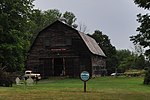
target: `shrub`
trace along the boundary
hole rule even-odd
[[[13,83],[9,74],[10,73],[5,72],[4,69],[5,68],[0,68],[0,86],[4,86],[8,87],[11,86],[12,88],[12,83]]]
[[[124,73],[125,76],[134,77],[140,76],[144,76],[145,74],[145,70],[141,70],[131,69],[133,70],[129,70]]]
[[[143,83],[147,85],[150,84],[150,68],[146,71],[144,81]]]

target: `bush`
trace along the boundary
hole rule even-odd
[[[4,86],[7,87],[11,86],[12,88],[12,84],[13,82],[9,74],[2,69],[4,68],[0,68],[0,86]]]
[[[150,84],[150,67],[146,72],[145,76],[144,81],[143,83],[147,85]]]
[[[144,76],[145,74],[145,70],[141,70],[131,69],[133,70],[129,70],[124,73],[125,76],[133,77]]]

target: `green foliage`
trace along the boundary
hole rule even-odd
[[[118,68],[117,66],[118,71],[124,72],[125,71],[129,69],[143,69],[147,67],[146,62],[148,61],[146,61],[144,56],[142,54],[138,55],[128,50],[117,50],[116,57],[117,55],[118,61]]]
[[[12,88],[12,83],[13,83],[9,73],[5,72],[5,68],[3,67],[4,68],[0,68],[0,86],[4,86],[8,87],[11,86]]]
[[[47,26],[51,24],[52,23],[57,20],[61,20],[65,22],[67,24],[71,26],[73,26],[77,18],[75,16],[72,12],[68,12],[66,11],[63,15],[59,10],[55,9],[51,9],[46,11],[42,11],[37,9],[35,9],[32,11],[32,15],[30,16],[31,20],[31,29],[30,29],[32,33],[37,33]]]
[[[56,9],[52,9],[50,10],[44,11],[45,20],[46,24],[45,22],[46,26],[51,24],[53,22],[57,20],[57,19],[61,19],[60,18],[62,14],[63,13],[58,12],[60,11]]]
[[[141,23],[140,27],[137,28],[137,31],[140,33],[138,35],[134,36],[131,37],[131,41],[132,41],[137,44],[138,43],[144,47],[145,49],[145,47],[149,47],[150,45],[150,34],[149,36],[150,32],[150,15],[146,14],[147,15],[142,15],[141,14],[137,15],[138,19],[136,20],[140,23]]]
[[[29,35],[28,31],[26,31],[28,28],[28,24],[29,16],[31,13],[33,5],[32,4],[33,0],[1,0],[0,3],[0,21],[1,19],[0,28],[0,63],[0,67],[2,67],[6,66],[8,72],[9,71],[13,71],[22,69],[24,61],[25,61],[25,55],[26,49],[29,45],[27,39],[28,41],[28,35]]]
[[[122,61],[123,59],[129,57],[131,55],[131,51],[127,49],[123,49],[121,50],[117,50],[116,56],[117,54],[118,59]]]
[[[34,38],[38,32],[44,28],[49,25],[56,20],[61,18],[62,17],[62,13],[58,12],[60,11],[55,9],[44,11],[42,11],[37,9],[33,9],[33,1],[35,0],[1,0],[0,3],[0,21],[1,19],[0,28],[0,66],[1,68],[5,66],[7,71],[11,71],[12,72],[18,70],[23,70],[24,66],[24,63],[26,59],[26,55],[28,48],[29,50],[30,41],[32,41],[32,37]],[[72,25],[76,20],[75,16],[73,13],[69,12],[65,12],[63,15],[63,16],[69,25]]]
[[[131,65],[132,61],[132,56],[131,58],[132,55],[130,51],[125,49],[126,50],[117,50],[117,51],[116,55],[118,60],[118,64],[117,68],[118,72],[124,72],[127,68],[128,70]]]
[[[113,56],[116,52],[116,50],[114,46],[112,46],[112,43],[111,45],[109,37],[101,32],[102,31],[96,30],[92,35],[92,36],[96,41],[98,44],[102,49],[106,55],[110,57],[111,56]],[[110,52],[107,51],[112,51]]]
[[[125,58],[121,61],[120,62],[120,63],[118,67],[118,69],[122,70],[122,72],[123,72],[129,69],[130,67],[131,69],[134,65],[134,57],[132,56],[130,56]]]
[[[110,41],[109,37],[101,32],[102,31],[96,30],[92,35],[88,35],[95,39],[98,44],[104,52],[106,54],[107,58],[106,63],[106,67],[108,71],[108,74],[110,74],[114,72],[115,72],[116,67],[118,63],[118,61],[115,55],[116,55],[116,49],[110,42]]]
[[[75,25],[74,24],[77,19],[73,13],[71,12],[66,11],[63,15],[62,17],[64,22],[71,26],[72,26],[75,28],[77,28],[73,26]]]
[[[143,83],[147,85],[149,85],[150,83],[150,67],[146,72],[145,76],[144,81]]]
[[[125,76],[134,77],[141,76],[141,77],[145,75],[145,70],[140,70],[134,69],[130,70],[132,69],[128,70],[124,73]]]
[[[143,15],[139,14],[137,15],[138,19],[137,20],[140,24],[140,25],[137,29],[138,33],[139,32],[136,36],[131,36],[130,38],[132,39],[130,40],[134,42],[132,43],[138,44],[142,46],[147,49],[145,53],[149,60],[150,58],[150,48],[149,50],[150,46],[150,34],[149,36],[150,32],[150,15],[148,14]],[[148,0],[134,0],[135,4],[139,5],[138,6],[143,8],[149,10],[150,6],[150,1]]]
[[[143,55],[139,55],[135,60],[135,68],[138,69],[144,69],[146,66],[146,61]]]
[[[30,28],[30,32],[34,34],[37,33],[47,26],[49,25],[58,19],[60,19],[61,15],[62,14],[58,11],[60,10],[55,9],[47,10],[48,11],[43,11],[36,9],[35,8],[32,12],[32,13],[30,17],[31,20],[30,25],[31,23]]]
[[[140,24],[140,25],[137,29],[138,33],[139,32],[136,36],[132,36],[131,38],[131,42],[132,41],[136,44],[140,44],[142,46],[147,49],[145,53],[145,56],[146,54],[148,60],[150,60],[150,15],[148,14],[142,15],[141,14],[137,15],[138,19],[137,20]],[[143,8],[149,10],[150,6],[150,1],[148,0],[134,0],[135,4],[139,5],[138,6]],[[150,82],[148,78],[149,78],[150,72],[149,70],[148,70],[145,76],[144,83],[145,84],[149,84],[149,82]],[[148,63],[150,63],[149,61]]]
[[[134,0],[135,4],[136,4],[140,7],[141,7],[145,9],[149,9],[150,7],[150,1],[148,0]]]

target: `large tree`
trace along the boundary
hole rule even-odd
[[[25,40],[29,40],[28,39],[29,34],[27,30],[28,30],[29,16],[31,14],[33,5],[32,4],[33,0],[0,0],[0,38],[0,67],[6,67],[7,69],[7,71],[11,71],[20,70],[20,68],[23,68],[25,57],[26,48],[28,47],[29,43],[29,42]]]
[[[148,58],[150,58],[150,16],[149,14],[141,15],[143,14],[139,14],[137,15],[138,19],[137,20],[140,24],[140,25],[137,29],[137,30],[139,33],[135,36],[131,36],[131,41],[132,41],[136,44],[138,44],[142,46],[147,49],[145,53]],[[138,6],[148,10],[150,9],[150,1],[148,0],[134,0],[135,4],[139,5]]]
[[[137,29],[138,33],[139,32],[136,36],[132,36],[131,38],[131,42],[132,41],[136,44],[140,44],[142,46],[147,49],[145,53],[149,61],[150,59],[150,16],[149,14],[145,14],[145,15],[140,14],[136,16],[138,17],[137,21],[141,24],[140,25]],[[139,5],[138,6],[143,8],[149,11],[150,11],[150,1],[148,0],[134,0],[135,4]],[[144,84],[150,84],[149,75],[150,77],[150,72],[148,69],[148,73],[147,71],[144,81]]]
[[[123,50],[117,50],[116,56],[118,61],[118,64],[117,68],[118,72],[123,72],[128,69],[129,69],[130,66],[132,66],[132,61],[133,63],[134,59],[132,55],[131,51],[125,49]]]
[[[108,74],[110,74],[114,72],[115,72],[116,67],[118,63],[118,61],[115,55],[116,55],[116,49],[111,43],[109,37],[101,32],[102,31],[96,30],[92,35],[88,35],[94,38],[98,44],[102,49],[106,55],[107,57],[106,63],[106,67],[108,72]]]

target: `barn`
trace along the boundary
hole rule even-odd
[[[63,76],[78,77],[82,71],[86,71],[85,70],[89,72],[91,76],[100,75],[104,74],[106,65],[106,56],[102,50],[98,45],[94,39],[83,33],[60,21],[58,20],[53,23],[39,32],[30,47],[27,58],[27,69],[36,72],[40,73],[42,77],[57,76]]]

